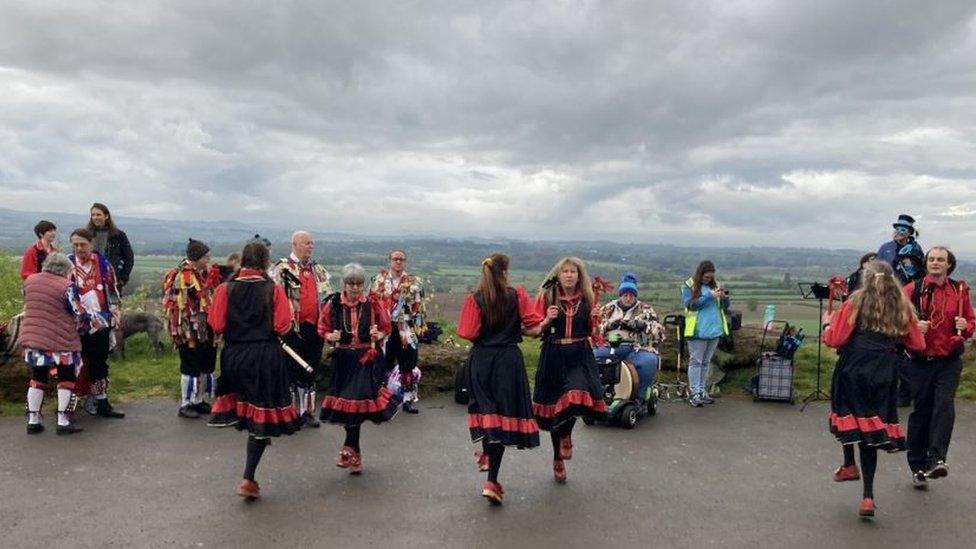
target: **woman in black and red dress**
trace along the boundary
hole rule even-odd
[[[533,418],[528,379],[521,350],[518,346],[523,334],[534,336],[539,334],[545,321],[535,308],[523,287],[511,288],[507,282],[509,259],[504,254],[494,253],[483,260],[481,281],[476,291],[468,295],[463,304],[457,331],[458,335],[473,342],[465,380],[470,396],[467,421],[472,442],[482,442],[482,452],[479,457],[479,470],[489,472],[481,494],[496,506],[502,503],[504,492],[497,479],[506,445],[522,449],[539,446],[538,426]]]
[[[386,366],[382,356],[378,351],[378,342],[391,333],[391,321],[385,306],[364,291],[366,273],[360,264],[347,264],[342,271],[343,291],[328,298],[319,316],[318,333],[329,344],[335,346],[332,356],[333,374],[320,410],[320,420],[345,426],[346,438],[336,463],[338,467],[349,469],[352,475],[362,474],[360,435],[362,423],[368,420],[378,424],[388,421],[396,414],[401,401],[386,388]]]
[[[208,322],[216,334],[223,334],[224,346],[221,356],[221,375],[217,382],[216,397],[212,407],[213,417],[208,425],[215,427],[235,427],[249,432],[245,471],[237,492],[242,497],[253,500],[260,496],[259,486],[254,479],[255,471],[270,438],[297,432],[301,423],[289,392],[287,365],[277,337],[289,331],[292,320],[290,306],[284,291],[267,277],[266,272],[269,265],[269,252],[263,244],[251,243],[243,249],[241,269],[236,278],[218,287],[208,314]]]
[[[573,447],[571,433],[578,416],[588,416],[599,420],[606,414],[607,406],[603,399],[603,389],[590,338],[599,322],[593,313],[598,310],[591,282],[582,259],[568,257],[557,262],[550,272],[537,298],[537,307],[540,312],[545,311],[547,317],[555,317],[550,327],[542,332],[542,343],[533,399],[533,412],[541,429],[550,431],[553,448],[553,471],[556,482],[564,483],[567,477],[565,461],[571,459]]]
[[[863,497],[858,513],[863,517],[875,515],[873,484],[877,463],[877,449],[889,452],[905,451],[905,435],[898,421],[896,402],[898,369],[904,359],[900,350],[902,346],[912,351],[924,350],[925,342],[913,309],[889,265],[873,259],[864,266],[860,286],[837,312],[824,318],[825,327],[822,339],[826,345],[839,349],[839,358],[833,374],[829,428],[844,448],[844,464],[833,474],[836,481],[857,480],[860,476],[855,463],[853,447],[858,444],[863,475]]]

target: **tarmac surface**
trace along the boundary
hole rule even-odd
[[[465,424],[465,408],[446,398],[423,400],[417,417],[400,414],[389,424],[363,427],[364,475],[354,478],[333,464],[342,440],[342,428],[328,425],[274,440],[256,473],[264,497],[249,504],[234,494],[243,466],[246,435],[235,430],[206,428],[204,421],[177,418],[175,401],[149,400],[128,403],[123,421],[82,417],[83,434],[56,437],[53,417],[45,417],[48,432],[28,437],[20,420],[0,420],[0,547],[15,547],[561,547],[963,547],[976,545],[976,405],[958,402],[956,430],[950,454],[950,476],[919,492],[911,487],[904,454],[880,455],[875,491],[879,516],[868,522],[855,516],[861,489],[860,482],[834,483],[830,475],[841,459],[840,447],[826,431],[826,403],[816,402],[801,414],[799,407],[727,397],[701,410],[682,403],[661,403],[658,416],[646,418],[631,432],[618,427],[576,425],[574,458],[567,462],[570,482],[560,486],[551,479],[551,447],[546,432],[540,449],[506,452],[500,478],[507,492],[504,507],[490,508],[479,492],[485,474],[477,472]]]

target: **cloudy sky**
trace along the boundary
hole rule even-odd
[[[871,248],[885,239],[898,212],[912,212],[919,220],[923,243],[945,242],[976,255],[976,6],[971,2],[864,1],[568,2],[89,2],[0,2],[0,21],[0,206],[23,210],[77,211],[96,199],[108,203],[115,214],[164,218],[233,219],[370,234],[423,233],[556,239],[613,238],[628,241]]]

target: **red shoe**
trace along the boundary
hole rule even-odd
[[[834,481],[839,482],[860,480],[859,470],[856,464],[849,466],[842,466],[835,470],[833,477]]]
[[[498,506],[502,504],[504,495],[504,491],[502,487],[498,482],[486,481],[483,487],[482,496],[486,498],[493,505]]]
[[[562,484],[566,483],[567,479],[567,472],[565,466],[564,460],[553,460],[553,468],[554,478],[556,482]]]
[[[479,472],[485,472],[489,471],[490,467],[489,459],[488,455],[481,451],[475,451],[474,454],[477,459],[477,464]]]
[[[351,465],[351,461],[356,452],[353,449],[347,446],[343,446],[339,454],[339,456],[336,462],[336,466],[342,468],[349,468]]]
[[[864,517],[871,517],[875,516],[875,506],[873,498],[863,498],[860,503],[858,512],[859,516]]]
[[[363,471],[362,460],[360,453],[354,451],[352,456],[349,461],[349,471],[351,475],[361,475]]]
[[[248,500],[255,500],[260,498],[260,492],[258,484],[255,481],[243,478],[236,491],[238,495]]]
[[[560,438],[560,457],[564,460],[571,460],[573,452],[573,445],[571,435],[566,435]]]

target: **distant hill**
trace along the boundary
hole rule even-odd
[[[701,259],[712,259],[720,270],[783,276],[787,271],[795,276],[823,278],[832,274],[845,274],[853,270],[863,251],[846,249],[775,248],[771,247],[706,247],[674,246],[658,243],[627,243],[596,241],[537,241],[502,239],[433,237],[429,236],[376,237],[316,231],[317,254],[331,265],[355,261],[372,265],[382,264],[388,251],[400,247],[408,249],[414,267],[438,265],[476,266],[485,255],[493,251],[502,251],[510,255],[519,270],[546,271],[560,256],[575,255],[608,272],[636,271],[644,281],[687,275]],[[128,235],[137,254],[181,255],[189,235],[210,244],[216,258],[237,249],[257,232],[274,242],[274,256],[286,253],[292,230],[263,225],[250,225],[236,221],[174,221],[120,216],[115,220]],[[48,219],[59,225],[62,242],[72,229],[87,224],[87,215],[44,212],[24,212],[0,208],[0,248],[18,254],[34,240],[32,228],[39,219]],[[960,262],[959,275],[968,279],[976,270],[976,262]]]

